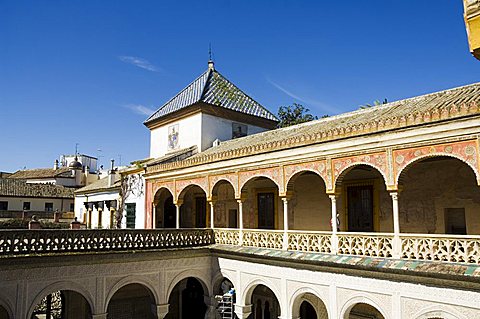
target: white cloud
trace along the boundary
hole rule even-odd
[[[307,103],[306,107],[313,106],[314,106],[331,115],[332,114],[337,114],[339,110],[323,102],[308,98],[301,97],[286,89],[277,83],[266,77],[267,82],[274,86],[276,88],[292,98],[301,102]]]
[[[161,70],[160,68],[154,65],[147,60],[139,57],[129,56],[119,56],[118,58],[123,62],[128,63],[143,69],[154,72],[160,72]]]
[[[148,116],[152,115],[155,111],[155,110],[149,107],[143,105],[137,104],[129,104],[124,106],[129,109],[138,114]]]

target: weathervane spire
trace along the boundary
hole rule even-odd
[[[209,56],[208,67],[210,70],[214,70],[214,63],[212,59],[212,56],[211,43],[209,43]]]

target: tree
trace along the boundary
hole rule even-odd
[[[278,112],[278,117],[280,121],[278,125],[279,128],[285,127],[302,123],[318,119],[318,117],[308,113],[310,110],[302,105],[297,103],[293,103],[293,105],[287,106],[280,106]]]
[[[377,100],[374,101],[373,104],[368,103],[364,105],[362,105],[358,108],[362,109],[366,109],[372,107],[378,106],[380,105],[387,104],[388,102],[386,98],[383,101]]]
[[[130,195],[139,196],[143,194],[143,179],[141,174],[133,174],[125,175],[121,174],[120,177],[121,178],[119,194],[119,201],[117,209],[115,215],[115,228],[120,229],[126,200]]]

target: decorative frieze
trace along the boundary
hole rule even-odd
[[[477,178],[477,181],[480,181],[480,175],[478,169],[478,145],[475,140],[471,140],[467,141],[462,141],[450,143],[440,144],[395,150],[393,152],[393,167],[396,185],[398,184],[401,173],[412,164],[417,161],[425,158],[442,156],[453,157],[462,161],[472,168]]]

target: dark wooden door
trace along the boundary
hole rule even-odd
[[[365,186],[351,186],[347,187],[347,195],[348,217],[348,231],[357,232],[374,232],[373,215],[373,185],[367,185]]]
[[[258,193],[258,229],[275,229],[274,206],[274,192],[270,193]]]
[[[206,198],[204,197],[196,197],[195,200],[195,227],[198,228],[206,228]]]

